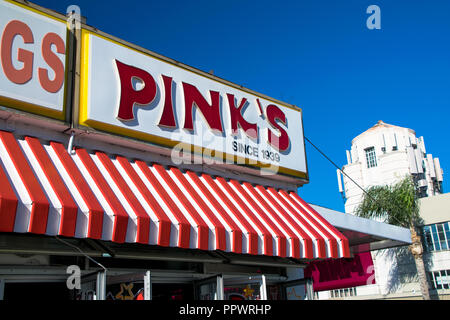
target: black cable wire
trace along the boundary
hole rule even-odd
[[[356,185],[367,195],[373,200],[375,201],[375,199],[362,187],[349,176],[337,165],[327,156],[315,145],[305,136],[305,140],[307,141],[321,154],[329,161],[343,174],[348,178]]]
[[[304,135],[304,139],[310,143],[315,149],[331,163],[343,174],[364,192],[372,201],[377,202],[379,201],[373,197],[362,187],[348,175],[335,163],[323,152],[305,136]],[[401,225],[400,221],[397,218],[393,217],[391,218],[393,218]],[[384,205],[385,204],[381,203],[383,206],[384,208]]]
[[[70,242],[65,241],[57,236],[55,236],[56,239],[61,242],[68,246],[69,246],[75,249],[81,253],[84,256],[99,266],[104,269],[105,273],[107,270],[108,269],[94,259],[84,252],[78,247],[74,245],[69,243]]]

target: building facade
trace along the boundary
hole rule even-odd
[[[427,274],[432,293],[439,294],[440,297],[445,295],[448,297],[450,294],[450,193],[420,199],[420,208],[421,216],[424,221],[424,225],[422,229],[422,239],[424,247],[424,258],[427,269]]]
[[[340,187],[340,191],[345,193],[345,213],[353,213],[361,201],[364,192],[352,181],[347,176],[351,177],[358,185],[365,189],[377,185],[387,185],[397,182],[406,175],[412,176],[418,188],[421,197],[433,196],[442,193],[443,170],[440,166],[439,158],[435,157],[431,154],[426,152],[424,137],[417,137],[414,130],[384,123],[383,121],[378,121],[378,123],[352,140],[351,150],[346,150],[348,163],[341,168],[346,175],[341,176],[338,170],[339,182],[342,177],[344,188]]]
[[[424,137],[417,137],[414,130],[388,124],[378,120],[378,123],[352,140],[351,150],[346,150],[348,163],[342,168],[344,175],[338,170],[339,191],[345,196],[345,213],[352,214],[361,202],[364,194],[360,187],[364,189],[378,185],[390,185],[409,175],[415,182],[420,199],[420,214],[424,222],[423,230],[425,249],[424,259],[431,286],[431,295],[436,297],[438,293],[441,298],[448,298],[448,279],[450,266],[448,244],[450,212],[448,210],[448,194],[442,194],[443,171],[440,166],[439,159],[426,151]],[[372,257],[374,263],[376,283],[375,284],[320,293],[322,298],[413,299],[421,299],[420,287],[417,279],[415,263],[406,246],[374,251]]]

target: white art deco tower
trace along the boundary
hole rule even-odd
[[[420,198],[442,193],[443,171],[440,166],[439,158],[433,158],[432,154],[427,154],[423,137],[416,137],[415,131],[411,129],[387,124],[380,120],[378,123],[352,140],[351,150],[347,152],[347,164],[343,166],[344,175],[338,170],[339,191],[345,193],[345,213],[353,213],[362,200],[363,192],[356,184],[347,177],[351,177],[358,185],[365,189],[371,186],[392,184],[400,180],[406,175],[411,175],[415,181]]]

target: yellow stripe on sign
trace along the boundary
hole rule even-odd
[[[67,21],[65,20],[54,16],[39,10],[35,8],[30,7],[24,4],[20,3],[10,0],[4,0],[4,1],[22,8],[33,12],[46,17],[63,23],[66,24]]]
[[[0,105],[2,105],[23,111],[31,113],[38,115],[44,116],[58,120],[64,120],[65,118],[64,112],[52,109],[46,108],[42,106],[33,104],[18,100],[6,97],[0,96]]]
[[[87,125],[88,117],[88,96],[89,80],[88,82],[89,76],[89,45],[90,33],[82,29],[81,39],[82,37],[81,50],[81,56],[80,67],[81,71],[80,78],[80,95],[79,118],[79,123],[83,125]]]

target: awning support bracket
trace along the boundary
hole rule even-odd
[[[75,136],[75,132],[73,131],[71,131],[71,134],[69,139],[68,146],[67,150],[70,155],[76,154],[75,153],[75,151],[73,149],[73,141]]]

